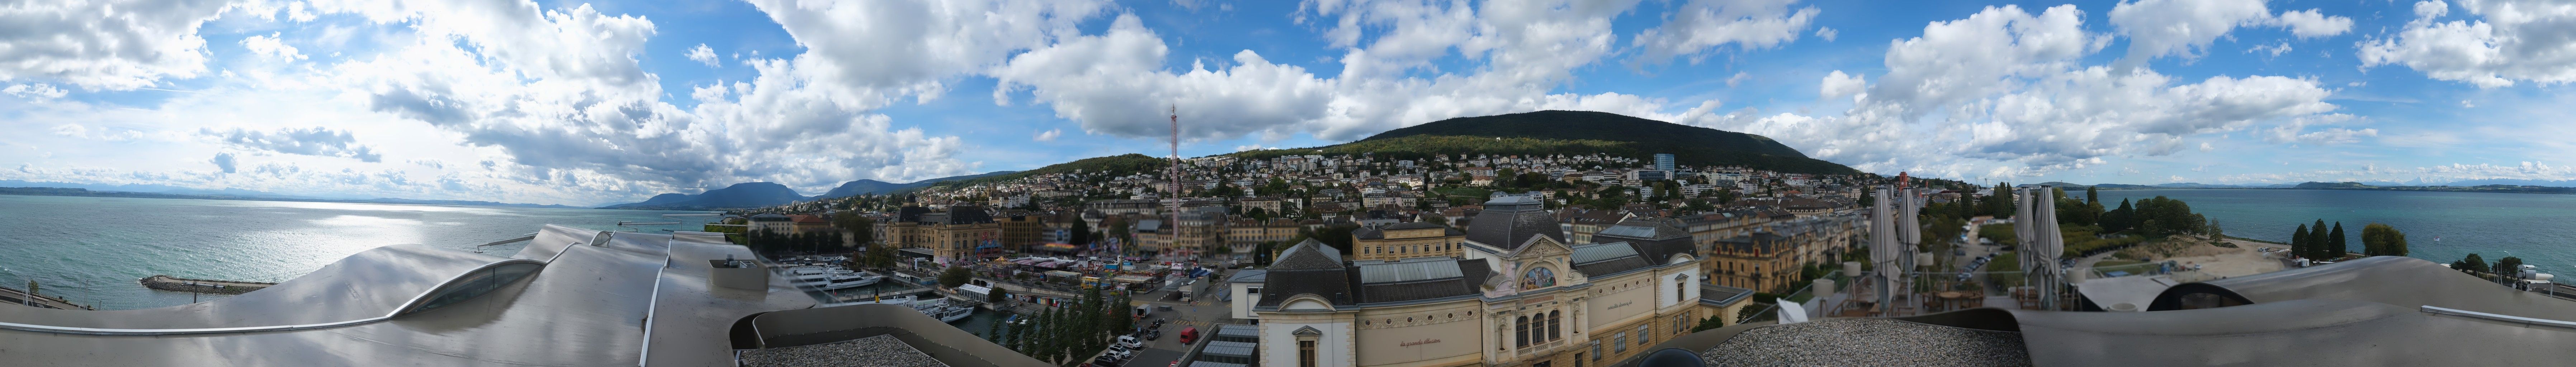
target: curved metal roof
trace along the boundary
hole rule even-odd
[[[432,366],[731,366],[731,345],[722,331],[753,312],[813,307],[814,300],[781,277],[771,277],[767,291],[712,287],[704,267],[671,264],[697,264],[729,255],[752,258],[746,247],[696,241],[716,237],[597,232],[550,225],[513,260],[421,245],[395,245],[365,251],[276,286],[217,301],[144,310],[76,311],[0,306],[0,321],[36,327],[0,328],[0,359],[11,365],[118,366],[421,365]],[[531,263],[544,261],[543,270],[479,296],[434,309],[385,317],[465,273],[497,264]],[[188,335],[90,335],[58,328],[180,329],[214,327],[257,327],[348,320],[362,321],[288,330]]]
[[[2377,256],[2331,264],[2246,276],[2177,285],[2159,295],[2148,309],[2154,311],[2182,309],[2181,299],[2185,294],[2201,293],[2232,297],[2243,303],[2263,303],[2302,299],[2335,299],[2374,302],[2406,307],[2435,306],[2481,312],[2560,320],[2576,320],[2576,303],[2536,293],[2520,291],[2486,281],[2427,260],[2397,256]]]
[[[0,308],[0,328],[30,329],[65,328],[146,330],[248,328],[327,324],[383,318],[460,275],[511,259],[421,245],[391,245],[360,252],[300,277],[261,290],[207,302],[149,309],[88,311],[38,308]]]

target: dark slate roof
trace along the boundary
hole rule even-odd
[[[1300,294],[1314,294],[1326,298],[1336,305],[1352,304],[1355,297],[1351,291],[1356,278],[1349,267],[1344,264],[1339,251],[1314,240],[1310,239],[1286,249],[1271,266],[1263,284],[1264,295],[1256,306],[1263,307],[1276,307],[1286,300]]]
[[[1720,306],[1739,301],[1748,297],[1753,293],[1751,289],[1726,286],[1709,283],[1702,283],[1698,285],[1701,289],[1700,302],[1705,305]]]
[[[1691,234],[1686,230],[1681,228],[1677,219],[1640,217],[1622,221],[1617,225],[1603,230],[1595,235],[1595,242],[1618,241],[1625,241],[1636,245],[1636,249],[1651,262],[1662,262],[1676,254],[1687,253],[1696,254],[1696,246],[1692,245]]]
[[[947,221],[948,224],[965,224],[994,223],[995,221],[990,214],[980,207],[972,206],[952,206],[948,212]]]
[[[1497,196],[1485,203],[1486,209],[1477,215],[1466,232],[1467,240],[1503,249],[1516,249],[1527,242],[1530,237],[1545,235],[1561,243],[1565,241],[1565,237],[1553,216],[1543,209],[1543,204],[1529,197],[1514,195]]]
[[[1342,256],[1338,250],[1313,239],[1308,239],[1285,250],[1269,269],[1273,271],[1288,270],[1307,270],[1330,269],[1338,270],[1345,267]]]
[[[1669,219],[1649,217],[1637,217],[1621,221],[1617,225],[1601,230],[1595,236],[1610,236],[1624,239],[1653,240],[1688,237],[1692,235],[1687,230],[1680,228]]]
[[[930,208],[915,206],[908,206],[898,209],[895,222],[914,222],[918,221],[920,216],[931,212]]]
[[[1653,266],[1655,262],[1640,256],[1634,244],[1623,242],[1591,244],[1570,247],[1573,252],[1570,260],[1574,262],[1573,269],[1589,277],[1599,277]]]

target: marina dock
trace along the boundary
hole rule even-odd
[[[156,275],[137,280],[148,288],[157,290],[187,292],[238,295],[272,286],[277,283],[229,281],[183,278],[174,277],[166,275]]]
[[[0,287],[0,301],[9,304],[48,308],[72,310],[95,310],[95,308],[71,303],[63,299],[44,295],[29,295],[25,291],[7,287]]]

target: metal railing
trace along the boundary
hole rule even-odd
[[[2576,322],[2534,318],[2470,311],[2426,305],[2420,307],[2420,311],[2428,313],[2460,316],[2500,321],[2531,326],[2545,326],[2563,328],[2576,329]]]

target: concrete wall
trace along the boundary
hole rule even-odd
[[[1359,313],[1360,324],[1357,329],[1357,361],[1360,366],[1394,365],[1421,362],[1449,363],[1459,361],[1480,361],[1482,318],[1477,313],[1482,304],[1474,300],[1459,301],[1373,310]]]
[[[1605,326],[1630,322],[1634,318],[1650,315],[1655,308],[1654,285],[1642,274],[1632,274],[1615,280],[1593,283],[1595,292],[1599,292],[1588,299],[1585,306],[1587,322],[1584,326],[1588,330],[1598,330]]]
[[[1233,300],[1229,305],[1233,318],[1256,319],[1260,318],[1252,309],[1259,302],[1259,295],[1252,294],[1250,290],[1259,288],[1263,285],[1259,283],[1229,283],[1229,291]]]
[[[1278,313],[1260,323],[1260,366],[1297,366],[1298,349],[1297,344],[1299,338],[1293,332],[1306,327],[1313,327],[1322,333],[1317,338],[1317,366],[1352,366],[1357,363],[1353,351],[1353,322],[1347,318],[1351,312],[1334,313]]]

